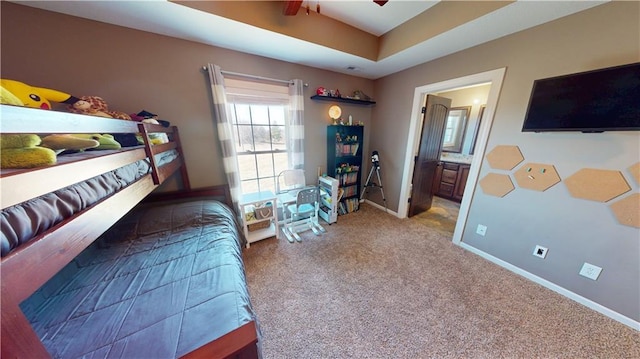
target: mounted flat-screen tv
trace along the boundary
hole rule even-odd
[[[522,129],[523,132],[571,131],[593,132],[614,131],[640,131],[640,62],[630,64],[544,79],[535,80]]]

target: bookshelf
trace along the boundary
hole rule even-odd
[[[363,143],[363,126],[331,125],[327,127],[327,174],[338,181],[339,191],[337,209],[339,215],[343,215],[358,210],[359,206],[359,197],[361,189],[361,178]]]

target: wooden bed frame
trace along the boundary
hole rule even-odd
[[[225,196],[226,203],[230,202],[228,187],[223,186],[191,191],[177,128],[143,123],[37,109],[0,105],[0,134],[21,133],[47,134],[52,133],[141,133],[145,145],[102,153],[96,150],[96,156],[79,160],[59,158],[58,164],[37,169],[1,171],[0,186],[2,190],[1,207],[3,209],[113,170],[145,158],[149,160],[153,171],[130,185],[69,218],[3,257],[0,264],[1,338],[1,358],[50,358],[49,354],[18,305],[31,295],[137,204],[175,173],[180,173],[184,190],[171,194],[153,196],[149,200],[203,196]],[[257,338],[255,323],[251,322],[187,355],[191,358],[212,357],[255,358]],[[160,167],[156,163],[154,155],[173,149],[179,153],[178,158]],[[169,144],[151,145],[149,133],[166,132],[170,139]]]

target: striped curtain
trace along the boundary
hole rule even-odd
[[[294,79],[289,86],[289,122],[288,139],[287,137],[288,164],[290,169],[304,169],[304,109],[303,82],[299,79]]]
[[[238,204],[240,198],[242,194],[240,184],[239,168],[237,160],[236,151],[230,118],[230,108],[226,96],[224,85],[224,78],[218,65],[208,64],[208,73],[210,81],[213,104],[214,104],[214,113],[217,124],[217,130],[222,152],[224,168],[230,190],[234,208],[239,209]]]

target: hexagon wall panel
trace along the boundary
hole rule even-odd
[[[525,159],[520,151],[518,146],[500,145],[496,147],[485,156],[491,168],[505,170],[510,170]]]
[[[624,178],[621,171],[584,168],[565,179],[565,183],[570,193],[573,197],[602,202],[606,202],[631,190],[629,185]]]
[[[629,196],[623,199],[616,201],[609,206],[612,211],[619,222],[621,224],[638,228],[640,228],[640,193],[636,193]]]
[[[479,183],[484,193],[490,195],[499,197],[503,197],[507,194],[515,189],[515,188],[509,176],[504,174],[488,173],[484,178],[479,181]]]
[[[628,170],[631,174],[635,181],[637,185],[640,185],[640,162],[637,163],[628,168]]]
[[[519,186],[523,188],[539,191],[544,191],[547,189],[560,182],[561,180],[554,166],[553,165],[533,163],[527,163],[514,173],[514,176]]]

